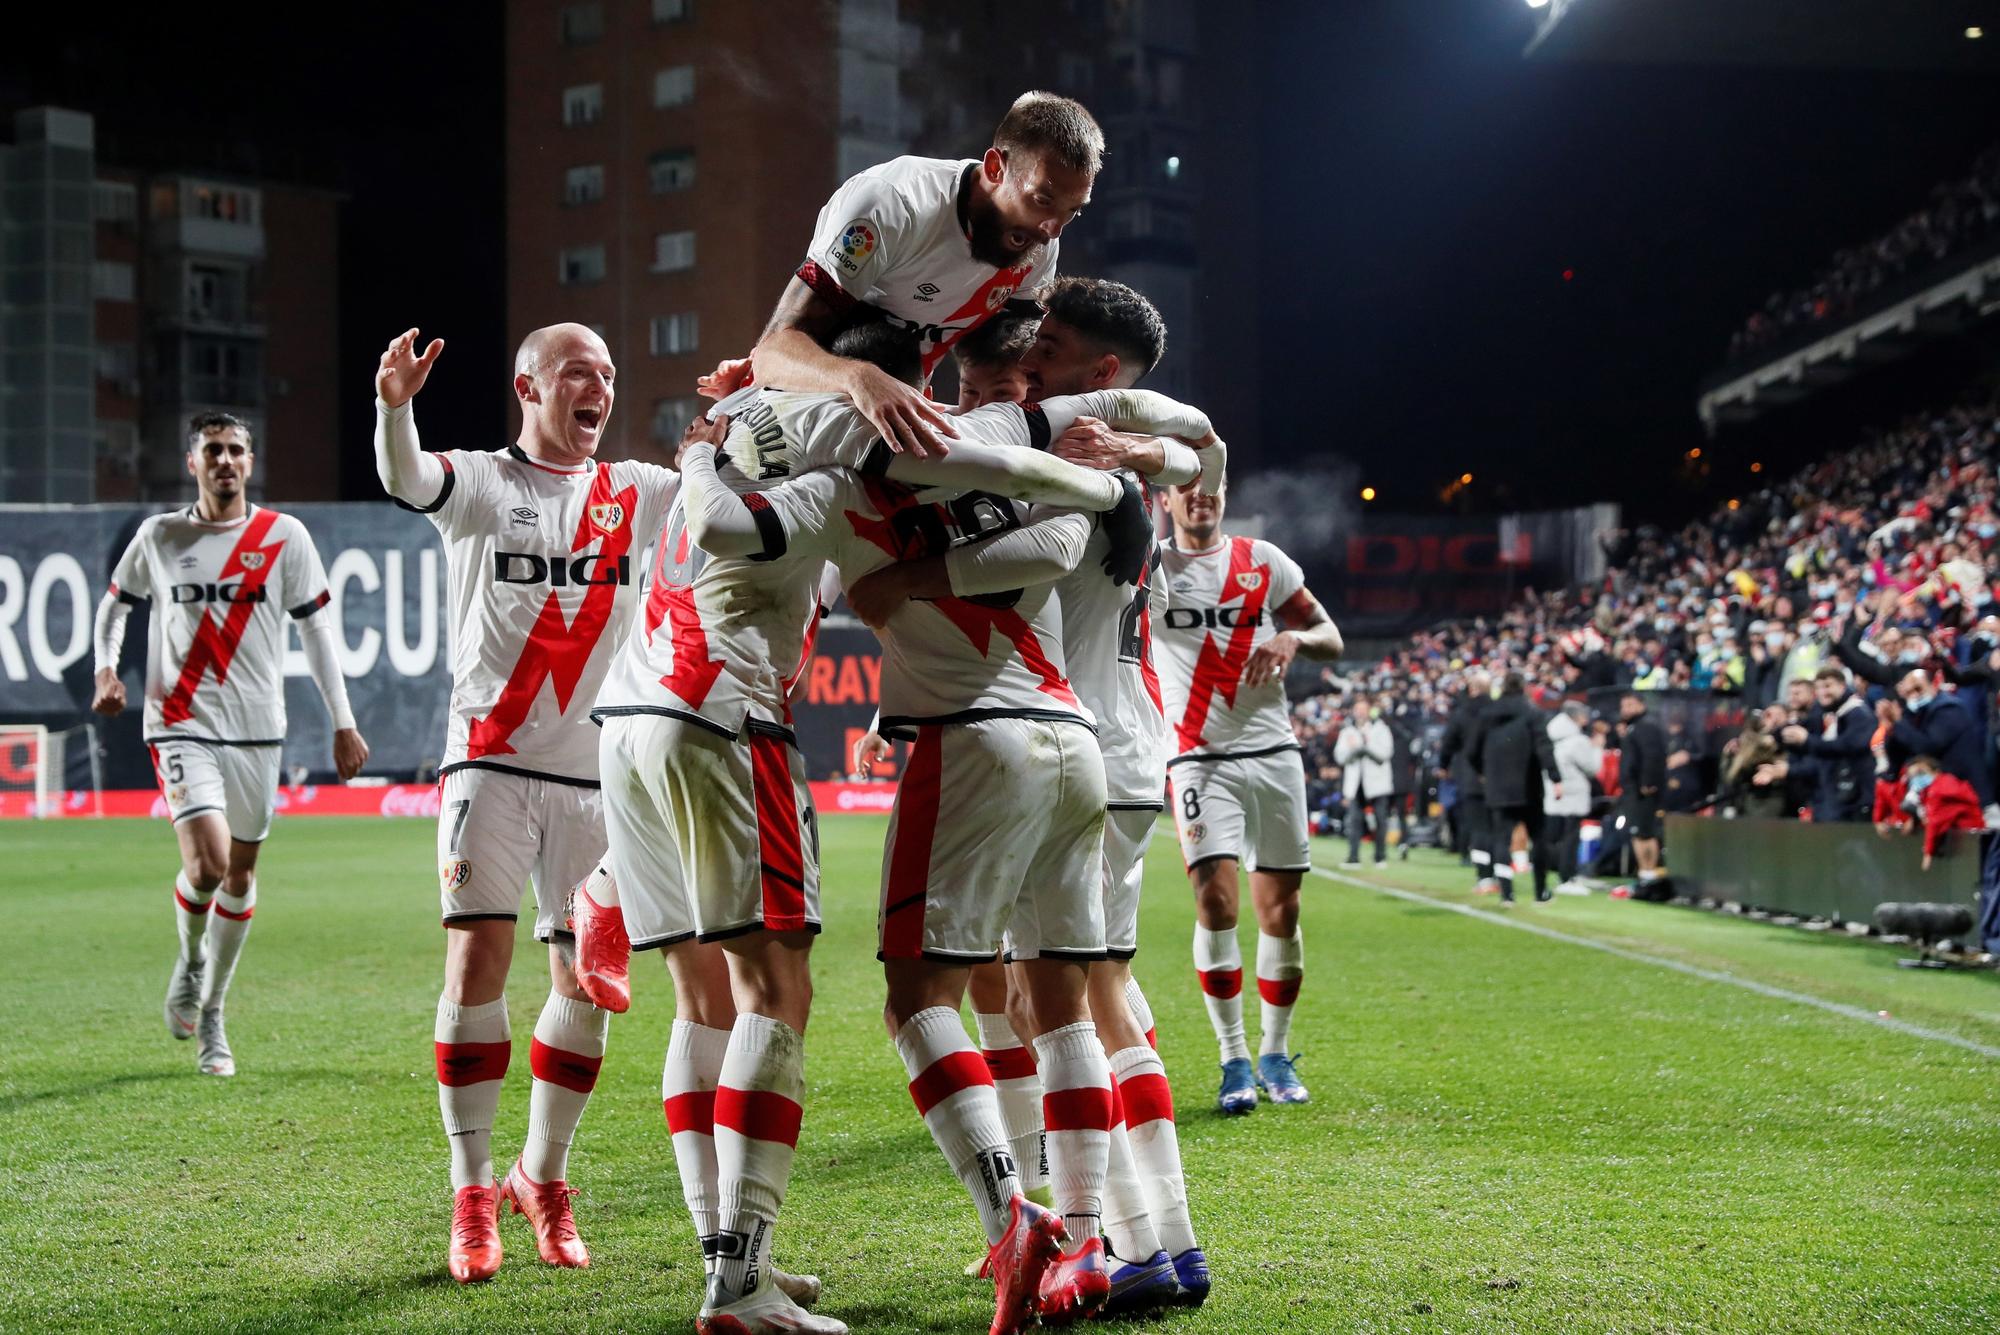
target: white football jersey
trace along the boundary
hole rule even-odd
[[[296,518],[253,504],[243,518],[219,524],[202,520],[191,507],[146,518],[116,565],[110,592],[131,605],[150,599],[155,604],[149,620],[144,734],[148,742],[187,737],[233,743],[281,744],[287,732],[283,677],[284,615],[302,619],[330,601],[326,575],[309,533]]]
[[[1241,683],[1249,655],[1280,630],[1274,616],[1302,592],[1305,580],[1299,566],[1271,543],[1231,535],[1209,550],[1191,553],[1169,546],[1163,552],[1162,573],[1167,580],[1169,607],[1155,629],[1168,725],[1174,730],[1173,754],[1218,757],[1254,755],[1297,746],[1281,678],[1251,689]]]
[[[643,614],[622,641],[590,714],[595,719],[631,713],[664,713],[703,723],[731,737],[740,737],[751,722],[790,730],[789,692],[808,658],[821,610],[821,584],[826,564],[821,540],[790,542],[771,509],[765,552],[754,558],[711,558],[690,540],[683,506],[677,497],[657,544]],[[749,486],[734,469],[726,469],[724,480],[747,491]],[[766,504],[759,495],[750,504]]]
[[[1161,576],[1161,551],[1156,543],[1150,550],[1139,584],[1122,586],[1113,583],[1102,566],[1111,544],[1101,526],[1095,526],[1080,565],[1055,585],[1060,600],[1065,660],[1071,682],[1098,725],[1108,784],[1108,808],[1161,810],[1163,801],[1166,731],[1160,682],[1153,662],[1152,622],[1167,611],[1166,583]]]
[[[980,162],[903,156],[869,169],[844,182],[819,212],[809,252],[796,276],[837,304],[862,302],[883,312],[897,324],[919,333],[925,379],[957,340],[999,310],[1015,293],[1030,293],[1054,279],[1060,243],[1052,239],[1016,266],[998,269],[972,258],[963,205]]]
[[[406,507],[428,515],[445,540],[451,600],[453,691],[442,773],[472,765],[593,786],[598,778],[598,738],[587,716],[638,601],[639,550],[657,531],[680,483],[677,473],[630,459],[566,469],[536,462],[516,446],[490,452],[451,450],[433,455],[447,468],[442,492],[426,507]]]
[[[996,717],[1049,718],[1093,724],[1066,676],[1059,609],[1051,583],[996,594],[904,603],[878,632],[883,648],[880,684],[881,732],[906,737],[918,724],[963,722]],[[916,492],[884,479],[866,478],[841,468],[814,472],[746,498],[754,505],[768,508],[786,551],[836,564],[845,587],[888,563],[943,554],[955,546],[1020,528],[1025,516],[1017,503],[981,493]],[[1064,515],[1053,522],[1089,524],[1088,515]]]

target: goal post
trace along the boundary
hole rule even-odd
[[[102,815],[102,790],[92,725],[80,724],[67,729],[51,729],[44,725],[0,721],[0,814],[10,817],[44,818],[65,815]],[[83,746],[90,760],[89,797],[74,810],[69,809],[65,762],[71,744]]]

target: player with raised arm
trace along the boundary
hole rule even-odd
[[[118,668],[130,608],[151,600],[146,669],[144,734],[180,849],[181,869],[174,888],[179,946],[165,1001],[166,1028],[176,1040],[198,1036],[197,1070],[230,1077],[237,1069],[224,1026],[224,1002],[246,940],[257,897],[256,863],[273,815],[286,727],[283,674],[286,616],[297,622],[309,671],[333,722],[334,767],[342,781],[353,778],[367,761],[368,747],[355,726],[339,663],[327,578],[310,535],[298,519],[248,502],[246,491],[256,461],[250,428],[230,413],[197,414],[189,424],[186,466],[199,488],[193,505],[145,520],[122,555],[95,616],[95,712],[110,717],[123,711],[127,695]]]
[[[447,959],[434,1036],[441,1113],[450,1146],[454,1212],[448,1269],[462,1283],[489,1278],[502,1260],[495,1215],[503,1201],[528,1217],[545,1263],[586,1267],[589,1255],[576,1233],[566,1178],[568,1151],[604,1054],[609,1016],[589,1002],[568,966],[564,898],[604,850],[596,732],[586,714],[638,601],[636,546],[655,534],[679,485],[674,472],[645,462],[594,460],[615,400],[615,366],[602,340],[584,325],[566,324],[535,330],[519,346],[512,385],[523,419],[516,442],[501,450],[422,452],[410,404],[444,348],[440,339],[418,353],[414,329],[392,340],[377,369],[377,475],[396,502],[428,517],[445,540],[452,616],[453,689],[441,782],[438,858]],[[522,887],[531,881],[536,901],[535,939],[549,943],[552,987],[533,1034],[528,1134],[520,1158],[496,1189],[490,1135],[512,1047],[505,995]]]
[[[1253,1111],[1259,1085],[1273,1102],[1305,1102],[1308,1093],[1297,1077],[1289,1047],[1290,1024],[1303,970],[1303,947],[1298,925],[1300,883],[1309,863],[1303,768],[1284,693],[1283,677],[1294,656],[1333,660],[1343,651],[1341,634],[1308,589],[1298,565],[1269,542],[1220,532],[1226,496],[1183,485],[1168,494],[1174,539],[1162,562],[1171,604],[1158,633],[1167,722],[1175,732],[1168,793],[1197,904],[1194,955],[1209,1015],[1221,1049],[1223,1078],[1217,1104],[1226,1115]],[[1263,1009],[1261,1053],[1253,1075],[1242,1018],[1242,962],[1238,944],[1239,866],[1247,863],[1259,934],[1256,973]]]
[[[751,358],[724,363],[702,382],[703,392],[720,398],[747,381],[753,365],[757,382],[794,391],[846,393],[892,450],[941,455],[956,432],[949,416],[922,391],[934,367],[954,343],[1016,297],[1050,280],[1056,272],[1060,233],[1087,206],[1104,147],[1103,134],[1087,110],[1074,100],[1034,91],[1016,99],[995,131],[992,146],[977,160],[899,157],[849,178],[821,209],[807,255],[790,280]],[[864,313],[865,306],[919,335],[923,361],[918,384],[902,384],[873,366],[826,351],[834,335]]]

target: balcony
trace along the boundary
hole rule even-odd
[[[261,259],[265,253],[265,238],[261,225],[203,217],[178,216],[155,219],[150,225],[149,244],[154,250],[226,256],[234,258]]]

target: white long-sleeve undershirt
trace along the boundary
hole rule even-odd
[[[93,632],[94,667],[96,671],[111,670],[115,672],[118,668],[131,606],[115,593],[107,592],[99,603],[94,617]]]
[[[417,507],[429,506],[436,501],[443,488],[446,470],[442,462],[422,450],[413,416],[413,400],[392,408],[377,398],[374,440],[378,477],[388,495]]]
[[[1038,507],[1028,524],[995,537],[951,549],[944,557],[950,587],[955,596],[972,597],[1050,582],[1069,574],[1081,561],[1091,533],[1090,517],[1073,512],[1050,512]]]

